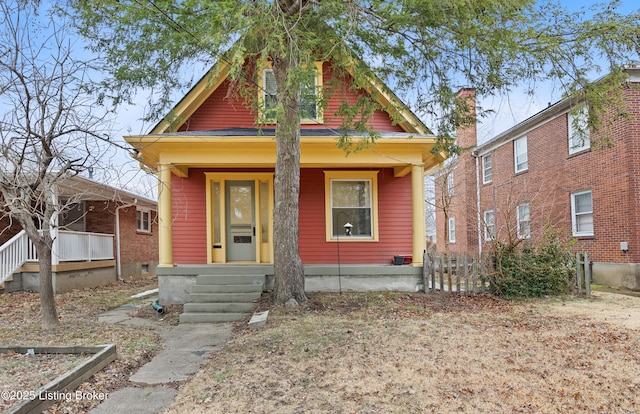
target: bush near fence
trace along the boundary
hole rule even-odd
[[[496,261],[494,255],[486,254],[481,257],[471,254],[442,254],[430,252],[424,254],[423,284],[425,292],[466,293],[483,293],[504,294],[494,282],[503,276],[496,271]],[[563,293],[591,294],[591,264],[587,253],[577,253],[571,257],[566,257],[567,263],[572,263],[574,267],[573,271],[568,273],[567,289]],[[565,267],[563,271],[569,272]]]

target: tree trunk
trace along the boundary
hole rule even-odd
[[[274,58],[273,67],[278,93],[278,97],[284,108],[283,112],[279,112],[276,128],[276,160],[274,184],[275,200],[274,213],[274,302],[283,303],[291,299],[302,302],[307,300],[304,290],[304,267],[299,254],[298,228],[300,181],[300,96],[299,88],[286,87],[291,63],[285,59]]]
[[[52,254],[50,244],[41,241],[37,243],[36,248],[38,255],[38,259],[40,270],[40,296],[42,319],[41,324],[44,329],[49,329],[59,325],[55,303],[52,273]]]

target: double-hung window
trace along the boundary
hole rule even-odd
[[[325,171],[325,197],[327,216],[327,240],[340,240],[377,241],[378,237],[377,230],[377,171]]]
[[[150,212],[145,210],[136,210],[136,227],[138,232],[143,232],[147,233],[151,232]]]
[[[492,182],[492,159],[491,154],[488,154],[482,157],[483,184],[487,184],[491,182]]]
[[[454,194],[455,181],[454,180],[454,173],[452,169],[447,176],[447,195],[451,198]]]
[[[494,239],[496,235],[495,226],[495,215],[494,210],[489,210],[484,212],[484,239],[487,241]]]
[[[527,139],[526,135],[514,140],[514,155],[515,173],[519,173],[528,169],[528,160],[527,143]]]
[[[569,154],[576,153],[590,148],[590,133],[588,125],[588,110],[586,106],[581,107],[573,110],[568,114],[568,136]]]
[[[517,206],[516,210],[517,226],[517,237],[521,239],[528,239],[531,237],[530,222],[530,207],[529,203],[524,203]]]
[[[448,219],[448,237],[449,243],[455,243],[456,239],[455,220],[456,219],[452,217]]]
[[[322,121],[318,103],[318,92],[322,84],[322,62],[316,62],[315,67],[315,76],[307,82],[301,84],[300,96],[301,98],[300,107],[301,123],[314,123]],[[267,122],[274,122],[276,117],[277,99],[277,89],[275,75],[271,67],[263,69],[261,83],[261,102],[262,118]]]
[[[593,206],[592,201],[592,194],[591,190],[587,190],[571,194],[572,231],[573,236],[594,236]]]

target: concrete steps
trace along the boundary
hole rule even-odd
[[[180,323],[211,323],[235,321],[245,318],[253,312],[262,293],[265,281],[265,275],[218,275],[206,274],[196,276],[196,282],[186,300],[180,319]]]

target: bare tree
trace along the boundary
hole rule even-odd
[[[7,0],[0,3],[0,74],[0,192],[4,205],[2,213],[19,222],[36,249],[40,268],[40,291],[43,328],[49,328],[58,324],[52,280],[52,231],[57,225],[57,216],[65,207],[55,194],[57,183],[88,168],[101,153],[105,136],[101,134],[105,116],[96,116],[87,87],[91,68],[89,63],[74,59],[73,53],[76,46],[69,41],[68,23],[64,18],[50,14],[41,15],[37,6],[27,2]],[[73,203],[78,200],[71,198],[64,203]]]

